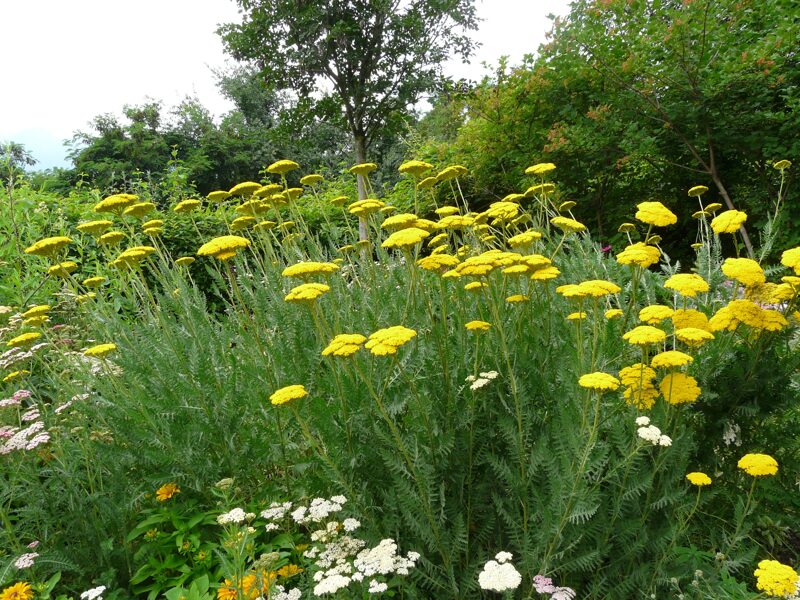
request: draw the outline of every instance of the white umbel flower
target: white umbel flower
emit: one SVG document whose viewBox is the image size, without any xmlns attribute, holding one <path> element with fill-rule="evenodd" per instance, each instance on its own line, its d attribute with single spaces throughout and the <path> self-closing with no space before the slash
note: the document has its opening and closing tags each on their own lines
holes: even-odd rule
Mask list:
<svg viewBox="0 0 800 600">
<path fill-rule="evenodd" d="M 483 569 L 480 573 L 478 579 L 481 589 L 499 592 L 503 592 L 516 589 L 520 584 L 522 579 L 520 574 L 510 562 L 499 562 L 496 560 L 490 560 L 485 564 Z M 497 555 L 504 559 L 507 558 L 508 553 L 501 553 Z"/>
</svg>

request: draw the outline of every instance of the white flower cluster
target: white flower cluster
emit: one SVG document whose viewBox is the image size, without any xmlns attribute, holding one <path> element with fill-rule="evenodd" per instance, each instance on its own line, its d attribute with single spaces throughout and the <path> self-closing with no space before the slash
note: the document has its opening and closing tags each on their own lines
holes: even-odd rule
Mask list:
<svg viewBox="0 0 800 600">
<path fill-rule="evenodd" d="M 237 507 L 226 513 L 221 514 L 217 518 L 217 522 L 222 525 L 231 523 L 236 524 L 243 524 L 248 517 L 252 518 L 256 516 L 251 513 L 247 513 L 241 508 Z"/>
<path fill-rule="evenodd" d="M 636 425 L 638 425 L 637 434 L 640 438 L 652 443 L 654 446 L 672 446 L 672 440 L 669 436 L 662 434 L 660 429 L 657 426 L 650 424 L 650 419 L 645 416 L 641 416 L 636 419 Z"/>
<path fill-rule="evenodd" d="M 99 586 L 85 591 L 80 594 L 80 598 L 83 600 L 102 600 L 102 595 L 106 589 L 106 586 Z"/>
<path fill-rule="evenodd" d="M 47 343 L 38 343 L 25 350 L 18 347 L 12 348 L 0 354 L 0 370 L 9 370 L 15 365 L 24 361 L 30 360 L 38 350 L 48 345 Z"/>
<path fill-rule="evenodd" d="M 392 539 L 384 539 L 374 548 L 360 551 L 353 563 L 354 567 L 365 576 L 384 575 L 395 573 L 399 575 L 408 575 L 409 569 L 414 567 L 420 556 L 417 552 L 408 552 L 406 559 L 397 553 L 397 543 Z"/>
<path fill-rule="evenodd" d="M 26 390 L 19 390 L 10 397 L 0 400 L 0 408 L 8 407 L 13 406 L 19 406 L 22 400 L 28 398 L 32 395 L 30 391 Z"/>
<path fill-rule="evenodd" d="M 576 593 L 572 588 L 566 587 L 558 587 L 553 584 L 552 579 L 541 575 L 536 575 L 533 579 L 534 588 L 537 593 L 550 595 L 550 600 L 574 600 Z"/>
<path fill-rule="evenodd" d="M 741 427 L 737 424 L 729 420 L 726 423 L 726 428 L 723 434 L 723 441 L 728 446 L 734 445 L 738 447 L 741 443 L 740 435 L 741 433 Z"/>
<path fill-rule="evenodd" d="M 503 592 L 516 589 L 521 584 L 521 575 L 511 563 L 510 561 L 513 557 L 512 553 L 504 552 L 499 552 L 494 559 L 487 562 L 484 566 L 478 577 L 478 581 L 481 589 L 499 592 Z"/>
<path fill-rule="evenodd" d="M 288 591 L 281 585 L 277 585 L 275 590 L 269 596 L 270 600 L 300 600 L 302 594 L 300 590 L 296 588 Z"/>
<path fill-rule="evenodd" d="M 33 552 L 35 553 L 25 553 L 18 557 L 14 563 L 14 566 L 18 569 L 24 569 L 32 567 L 34 565 L 34 561 L 40 554 Z"/>
<path fill-rule="evenodd" d="M 44 423 L 41 421 L 37 421 L 23 429 L 7 426 L 0 428 L 0 438 L 7 437 L 7 441 L 0 447 L 0 455 L 8 454 L 16 450 L 32 450 L 42 444 L 47 443 L 50 439 L 50 434 L 44 428 Z"/>
<path fill-rule="evenodd" d="M 317 498 L 313 499 L 308 507 L 304 506 L 300 506 L 291 513 L 292 520 L 299 524 L 318 523 L 324 520 L 333 514 L 342 510 L 342 506 L 348 501 L 344 496 L 331 496 L 330 500 L 322 498 Z"/>
<path fill-rule="evenodd" d="M 471 383 L 470 389 L 474 391 L 482 388 L 498 377 L 499 373 L 495 371 L 480 372 L 478 377 L 471 375 L 466 378 L 466 382 Z"/>
</svg>

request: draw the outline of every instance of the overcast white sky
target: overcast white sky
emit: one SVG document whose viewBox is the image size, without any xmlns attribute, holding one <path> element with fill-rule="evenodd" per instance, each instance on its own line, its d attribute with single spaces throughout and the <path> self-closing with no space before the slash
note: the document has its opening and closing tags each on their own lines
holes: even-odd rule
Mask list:
<svg viewBox="0 0 800 600">
<path fill-rule="evenodd" d="M 119 113 L 124 104 L 137 104 L 148 98 L 163 100 L 168 107 L 193 94 L 217 117 L 232 107 L 217 91 L 211 69 L 224 66 L 227 59 L 215 30 L 218 24 L 240 19 L 234 0 L 139 0 L 132 2 L 117 0 L 0 0 L 0 54 L 4 63 L 0 96 L 0 141 L 22 142 L 39 162 L 36 167 L 66 166 L 64 142 L 74 131 L 87 128 L 87 123 L 99 113 Z M 526 53 L 534 52 L 551 26 L 547 14 L 565 15 L 568 11 L 568 0 L 477 0 L 478 12 L 484 20 L 475 36 L 483 45 L 470 66 L 453 63 L 447 69 L 452 76 L 479 79 L 484 72 L 480 62 L 495 64 L 500 56 L 508 55 L 514 64 Z"/>
</svg>

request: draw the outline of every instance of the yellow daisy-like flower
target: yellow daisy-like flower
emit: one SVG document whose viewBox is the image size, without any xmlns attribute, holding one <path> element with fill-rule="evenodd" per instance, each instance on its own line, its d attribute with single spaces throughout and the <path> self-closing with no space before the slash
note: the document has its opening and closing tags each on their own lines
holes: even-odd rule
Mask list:
<svg viewBox="0 0 800 600">
<path fill-rule="evenodd" d="M 417 263 L 422 269 L 430 271 L 439 271 L 445 268 L 451 268 L 459 264 L 460 262 L 458 258 L 444 253 L 439 253 L 437 254 L 433 254 L 418 260 Z"/>
<path fill-rule="evenodd" d="M 409 227 L 392 233 L 382 244 L 382 248 L 394 248 L 407 249 L 420 243 L 431 234 L 427 231 L 414 227 Z"/>
<path fill-rule="evenodd" d="M 638 242 L 626 247 L 623 251 L 616 255 L 617 262 L 621 264 L 638 266 L 646 268 L 659 262 L 661 254 L 660 250 L 656 247 L 647 245 L 641 242 Z"/>
<path fill-rule="evenodd" d="M 646 345 L 663 343 L 666 338 L 666 334 L 663 330 L 647 325 L 636 327 L 622 336 L 624 340 L 633 345 Z"/>
<path fill-rule="evenodd" d="M 706 486 L 711 484 L 712 482 L 711 478 L 707 474 L 700 472 L 691 472 L 686 475 L 686 479 L 693 485 L 700 487 Z"/>
<path fill-rule="evenodd" d="M 23 320 L 23 324 L 34 327 L 38 327 L 49 321 L 49 317 L 45 315 L 30 317 Z"/>
<path fill-rule="evenodd" d="M 778 462 L 770 455 L 754 453 L 748 453 L 738 461 L 737 466 L 747 474 L 755 477 L 762 476 L 772 476 L 776 474 L 778 470 Z"/>
<path fill-rule="evenodd" d="M 556 169 L 556 165 L 552 163 L 537 163 L 537 164 L 530 166 L 525 169 L 525 174 L 530 175 L 536 175 L 540 176 L 548 173 Z"/>
<path fill-rule="evenodd" d="M 721 269 L 726 276 L 739 282 L 746 286 L 755 286 L 760 285 L 766 282 L 766 278 L 762 268 L 756 261 L 746 258 L 727 258 L 723 263 Z"/>
<path fill-rule="evenodd" d="M 173 212 L 180 214 L 190 213 L 201 206 L 201 201 L 196 199 L 188 199 L 178 202 L 173 208 Z"/>
<path fill-rule="evenodd" d="M 699 397 L 701 390 L 693 377 L 681 372 L 672 372 L 663 378 L 659 386 L 661 392 L 666 401 L 671 404 L 675 405 L 694 402 Z"/>
<path fill-rule="evenodd" d="M 17 370 L 12 372 L 5 376 L 2 380 L 5 384 L 15 380 L 26 376 L 32 373 L 28 370 L 22 369 L 24 370 Z"/>
<path fill-rule="evenodd" d="M 552 194 L 556 188 L 554 184 L 550 183 L 542 183 L 531 186 L 527 189 L 523 195 L 525 198 L 529 198 L 541 195 L 545 195 Z M 565 211 L 558 210 L 560 212 L 564 212 L 569 209 L 565 209 Z M 573 201 L 573 207 L 575 204 Z"/>
<path fill-rule="evenodd" d="M 768 596 L 786 598 L 790 596 L 794 597 L 800 577 L 796 571 L 790 567 L 774 560 L 763 560 L 758 563 L 758 568 L 753 572 L 757 579 L 756 587 Z"/>
<path fill-rule="evenodd" d="M 487 331 L 491 328 L 491 324 L 487 322 L 479 320 L 473 320 L 465 324 L 465 328 L 470 331 L 474 331 L 483 332 Z"/>
<path fill-rule="evenodd" d="M 47 271 L 48 275 L 56 277 L 62 277 L 66 278 L 70 274 L 76 270 L 78 265 L 73 261 L 65 261 L 60 263 L 50 266 Z"/>
<path fill-rule="evenodd" d="M 417 188 L 421 190 L 425 190 L 433 188 L 439 181 L 438 176 L 430 176 L 423 179 L 417 184 Z"/>
<path fill-rule="evenodd" d="M 599 391 L 614 391 L 618 389 L 620 385 L 620 381 L 615 377 L 607 373 L 601 372 L 595 372 L 583 375 L 579 379 L 578 383 L 582 387 Z"/>
<path fill-rule="evenodd" d="M 557 216 L 550 220 L 551 224 L 560 229 L 566 233 L 572 233 L 582 231 L 586 229 L 585 225 L 573 219 L 562 216 Z"/>
<path fill-rule="evenodd" d="M 359 350 L 368 338 L 360 334 L 337 334 L 334 338 L 322 352 L 323 357 L 324 356 L 349 357 Z"/>
<path fill-rule="evenodd" d="M 612 282 L 604 280 L 588 280 L 578 284 L 581 296 L 598 298 L 617 293 L 621 291 L 620 287 Z"/>
<path fill-rule="evenodd" d="M 674 314 L 674 310 L 670 307 L 662 305 L 651 305 L 641 309 L 639 313 L 639 319 L 644 322 L 650 325 L 655 325 L 666 319 L 670 318 Z"/>
<path fill-rule="evenodd" d="M 371 334 L 365 346 L 373 355 L 380 356 L 396 354 L 398 348 L 402 346 L 417 335 L 416 331 L 402 326 L 395 326 L 387 328 L 381 329 Z"/>
<path fill-rule="evenodd" d="M 256 223 L 257 219 L 251 216 L 241 216 L 243 217 L 238 217 L 231 222 L 230 227 L 230 231 L 239 231 L 244 230 Z"/>
<path fill-rule="evenodd" d="M 173 497 L 181 491 L 177 484 L 172 482 L 163 485 L 156 490 L 156 499 L 160 502 L 165 502 Z"/>
<path fill-rule="evenodd" d="M 301 399 L 307 396 L 308 392 L 303 385 L 296 384 L 294 385 L 286 386 L 279 389 L 270 396 L 270 402 L 274 405 L 282 405 L 295 400 Z"/>
<path fill-rule="evenodd" d="M 615 319 L 621 317 L 625 313 L 620 309 L 609 309 L 604 312 L 605 318 L 610 320 Z"/>
<path fill-rule="evenodd" d="M 98 239 L 98 243 L 106 245 L 114 245 L 119 243 L 125 238 L 125 234 L 121 232 L 117 231 L 112 231 L 101 235 Z"/>
<path fill-rule="evenodd" d="M 289 302 L 312 303 L 325 293 L 329 291 L 330 287 L 328 285 L 319 283 L 305 283 L 291 289 L 289 293 L 285 297 L 285 301 Z"/>
<path fill-rule="evenodd" d="M 694 274 L 677 274 L 672 276 L 664 283 L 664 287 L 675 291 L 683 296 L 694 297 L 699 293 L 703 293 L 709 291 L 709 285 L 700 275 Z"/>
<path fill-rule="evenodd" d="M 398 230 L 415 226 L 415 224 L 419 219 L 418 215 L 411 213 L 402 213 L 390 216 L 383 221 L 381 225 L 381 228 L 392 230 Z"/>
<path fill-rule="evenodd" d="M 0 594 L 0 600 L 32 600 L 34 597 L 34 592 L 29 583 L 25 582 L 18 582 L 5 588 Z"/>
<path fill-rule="evenodd" d="M 140 218 L 147 214 L 156 208 L 155 204 L 151 202 L 140 202 L 129 206 L 124 209 L 122 214 L 125 216 L 131 216 L 136 218 Z"/>
<path fill-rule="evenodd" d="M 52 309 L 50 305 L 45 304 L 43 305 L 36 305 L 30 308 L 20 315 L 24 318 L 36 317 L 40 316 L 45 315 Z"/>
<path fill-rule="evenodd" d="M 678 340 L 690 346 L 699 346 L 706 342 L 714 339 L 714 335 L 710 332 L 700 328 L 692 327 L 683 327 L 685 328 L 676 329 L 675 335 Z"/>
<path fill-rule="evenodd" d="M 322 175 L 318 174 L 310 174 L 303 177 L 299 180 L 302 185 L 311 186 L 321 183 L 324 179 Z"/>
<path fill-rule="evenodd" d="M 300 166 L 297 162 L 290 160 L 286 159 L 282 159 L 275 162 L 271 164 L 266 168 L 267 172 L 273 174 L 284 175 L 290 171 L 298 169 Z"/>
<path fill-rule="evenodd" d="M 784 170 L 790 168 L 792 164 L 789 160 L 783 159 L 778 161 L 773 164 L 773 168 L 777 170 Z"/>
<path fill-rule="evenodd" d="M 408 160 L 410 161 L 403 162 L 398 169 L 399 173 L 407 174 L 415 178 L 419 178 L 425 173 L 429 171 L 433 168 L 432 164 L 423 161 L 415 160 Z"/>
<path fill-rule="evenodd" d="M 10 348 L 24 347 L 32 344 L 42 336 L 42 334 L 38 332 L 27 332 L 29 333 L 24 333 L 13 338 L 6 343 L 6 346 Z"/>
<path fill-rule="evenodd" d="M 797 247 L 784 251 L 781 256 L 781 264 L 782 264 L 793 269 L 797 275 L 800 275 L 800 247 Z"/>
<path fill-rule="evenodd" d="M 553 279 L 557 277 L 561 274 L 560 270 L 554 266 L 549 266 L 537 270 L 531 275 L 530 279 L 536 281 L 547 281 Z"/>
<path fill-rule="evenodd" d="M 643 202 L 637 205 L 637 211 L 634 217 L 638 220 L 649 225 L 661 227 L 675 224 L 677 221 L 677 216 L 660 202 Z"/>
<path fill-rule="evenodd" d="M 516 248 L 529 245 L 542 238 L 542 234 L 536 231 L 531 230 L 518 234 L 508 238 L 507 242 L 512 248 Z"/>
<path fill-rule="evenodd" d="M 223 201 L 227 199 L 231 196 L 230 192 L 223 190 L 218 190 L 210 192 L 206 197 L 211 201 L 214 202 L 219 202 Z"/>
<path fill-rule="evenodd" d="M 215 238 L 204 244 L 198 249 L 197 255 L 202 256 L 211 256 L 220 260 L 227 260 L 235 256 L 241 249 L 246 248 L 250 245 L 250 240 L 239 236 L 228 235 Z"/>
<path fill-rule="evenodd" d="M 651 361 L 652 368 L 674 368 L 684 366 L 694 361 L 693 358 L 689 355 L 679 351 L 672 350 L 662 352 L 654 356 Z"/>
<path fill-rule="evenodd" d="M 54 237 L 45 238 L 36 242 L 23 251 L 27 254 L 47 257 L 51 256 L 67 245 L 72 243 L 72 239 L 65 236 L 56 236 Z"/>
<path fill-rule="evenodd" d="M 92 289 L 98 288 L 101 285 L 108 279 L 102 276 L 93 276 L 95 277 L 90 277 L 83 280 L 82 285 L 87 288 Z"/>
<path fill-rule="evenodd" d="M 699 197 L 708 192 L 709 187 L 702 185 L 696 185 L 688 190 L 688 197 Z"/>
<path fill-rule="evenodd" d="M 461 165 L 453 165 L 447 167 L 438 173 L 436 177 L 439 182 L 441 182 L 460 177 L 468 173 L 468 169 Z"/>
<path fill-rule="evenodd" d="M 358 216 L 366 216 L 377 212 L 386 205 L 385 203 L 376 199 L 363 199 L 365 200 L 360 200 L 353 203 L 348 206 L 348 211 L 352 214 Z"/>
<path fill-rule="evenodd" d="M 434 212 L 441 217 L 444 217 L 459 214 L 459 208 L 452 206 L 445 206 L 437 209 Z"/>
<path fill-rule="evenodd" d="M 85 222 L 77 225 L 76 229 L 84 233 L 95 234 L 100 234 L 113 225 L 112 221 L 108 220 L 95 220 L 93 221 Z"/>
<path fill-rule="evenodd" d="M 370 173 L 374 172 L 378 168 L 377 164 L 370 162 L 365 163 L 361 163 L 353 166 L 349 169 L 349 173 L 355 175 L 367 176 Z"/>
<path fill-rule="evenodd" d="M 112 343 L 105 343 L 90 347 L 83 352 L 85 356 L 97 358 L 101 358 L 105 357 L 116 350 L 117 346 Z"/>
<path fill-rule="evenodd" d="M 727 233 L 730 234 L 734 233 L 739 230 L 740 226 L 747 221 L 747 216 L 745 212 L 734 210 L 728 210 L 719 214 L 711 221 L 710 225 L 713 231 L 717 234 Z"/>
<path fill-rule="evenodd" d="M 292 277 L 304 279 L 318 275 L 328 275 L 339 270 L 340 267 L 336 264 L 331 262 L 325 262 L 305 261 L 286 267 L 282 272 L 282 277 Z"/>
<path fill-rule="evenodd" d="M 131 194 L 115 194 L 105 198 L 94 206 L 93 210 L 96 212 L 107 212 L 118 213 L 139 200 L 138 196 Z"/>
</svg>

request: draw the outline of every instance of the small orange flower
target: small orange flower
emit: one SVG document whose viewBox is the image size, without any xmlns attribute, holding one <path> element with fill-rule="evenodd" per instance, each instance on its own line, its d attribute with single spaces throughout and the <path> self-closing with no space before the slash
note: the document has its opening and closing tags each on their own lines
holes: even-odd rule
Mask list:
<svg viewBox="0 0 800 600">
<path fill-rule="evenodd" d="M 171 482 L 166 484 L 162 486 L 156 490 L 156 496 L 157 500 L 161 502 L 165 502 L 170 499 L 181 491 L 177 484 Z"/>
</svg>

